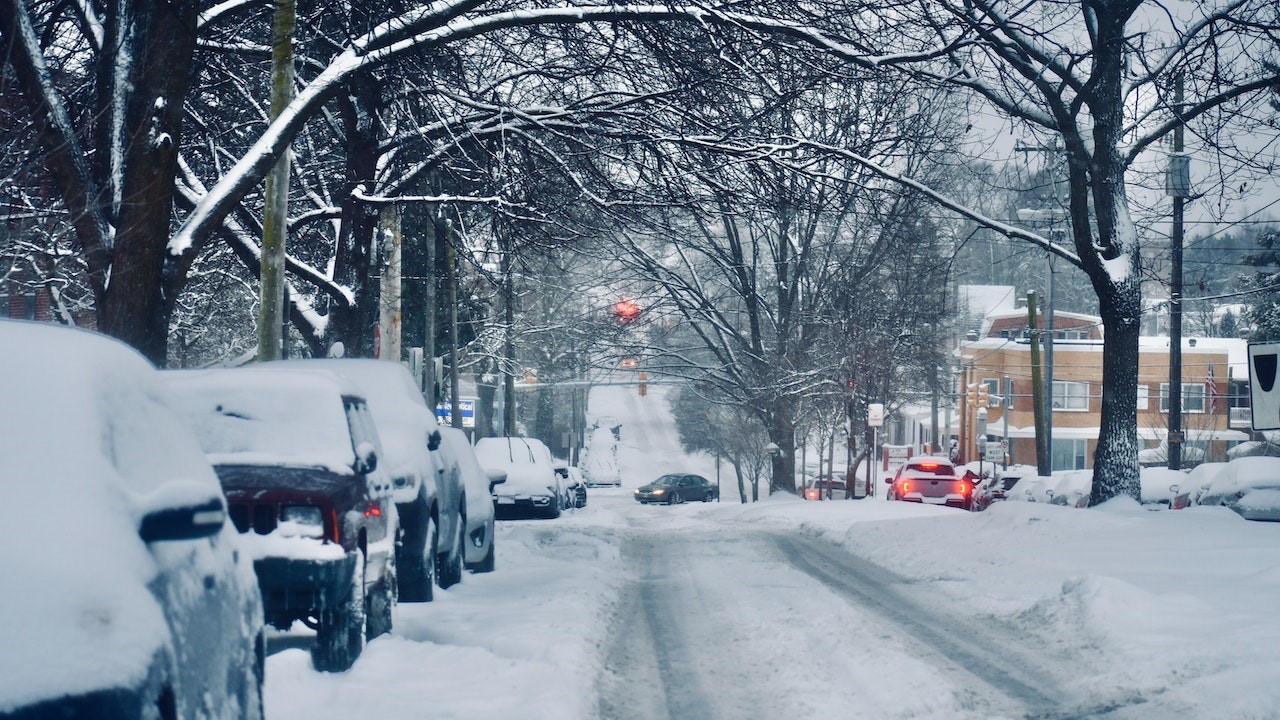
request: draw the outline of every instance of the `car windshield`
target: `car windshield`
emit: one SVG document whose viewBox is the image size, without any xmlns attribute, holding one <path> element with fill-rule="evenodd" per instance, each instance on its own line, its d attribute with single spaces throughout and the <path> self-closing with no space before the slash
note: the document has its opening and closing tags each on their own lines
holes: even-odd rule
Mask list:
<svg viewBox="0 0 1280 720">
<path fill-rule="evenodd" d="M 679 486 L 682 475 L 665 475 L 654 481 L 653 485 L 661 487 Z"/>
</svg>

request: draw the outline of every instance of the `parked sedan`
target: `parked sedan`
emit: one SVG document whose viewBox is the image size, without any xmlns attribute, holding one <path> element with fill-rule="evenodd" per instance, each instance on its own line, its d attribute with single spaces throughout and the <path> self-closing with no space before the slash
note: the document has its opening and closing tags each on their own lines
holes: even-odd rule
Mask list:
<svg viewBox="0 0 1280 720">
<path fill-rule="evenodd" d="M 1280 458 L 1256 456 L 1239 458 L 1229 461 L 1223 469 L 1217 473 L 1201 495 L 1199 501 L 1200 505 L 1228 507 L 1246 519 L 1265 521 L 1280 521 Z"/>
<path fill-rule="evenodd" d="M 252 563 L 227 518 L 222 490 L 192 433 L 175 412 L 153 366 L 126 345 L 94 333 L 52 325 L 0 320 L 0 347 L 4 347 L 0 389 L 8 421 L 0 435 L 0 524 L 7 540 L 0 551 L 0 665 L 5 669 L 0 688 L 0 716 L 7 718 L 261 718 L 264 659 L 263 610 Z"/>
<path fill-rule="evenodd" d="M 638 488 L 634 492 L 635 499 L 643 504 L 652 503 L 678 504 L 693 500 L 709 502 L 718 498 L 717 487 L 701 476 L 690 474 L 668 474 L 660 477 L 652 483 Z"/>
<path fill-rule="evenodd" d="M 496 508 L 500 514 L 515 511 L 534 511 L 548 518 L 558 518 L 563 508 L 563 488 L 560 476 L 556 472 L 550 451 L 539 439 L 522 437 L 488 437 L 477 440 L 474 450 L 481 467 L 492 476 L 505 472 L 506 481 L 494 489 Z"/>
<path fill-rule="evenodd" d="M 566 507 L 578 509 L 587 506 L 587 487 L 582 470 L 575 466 L 571 466 L 557 462 L 556 471 L 560 476 L 565 492 Z"/>
<path fill-rule="evenodd" d="M 438 449 L 440 438 L 434 412 L 428 408 L 409 371 L 401 364 L 372 359 L 311 359 L 270 364 L 266 367 L 319 368 L 333 373 L 353 384 L 365 397 L 382 444 L 381 466 L 393 483 L 392 496 L 399 516 L 400 534 L 396 542 L 397 584 L 400 601 L 425 602 L 433 599 L 433 582 L 444 589 L 462 580 L 465 561 L 465 489 L 456 473 L 442 474 Z"/>
<path fill-rule="evenodd" d="M 465 563 L 467 568 L 475 573 L 492 572 L 495 568 L 494 525 L 495 513 L 492 495 L 495 486 L 505 481 L 505 477 L 491 480 L 476 458 L 474 450 L 463 431 L 452 427 L 441 427 L 441 453 L 446 475 L 457 473 L 459 482 L 465 487 L 467 500 L 463 510 L 465 525 Z"/>
</svg>

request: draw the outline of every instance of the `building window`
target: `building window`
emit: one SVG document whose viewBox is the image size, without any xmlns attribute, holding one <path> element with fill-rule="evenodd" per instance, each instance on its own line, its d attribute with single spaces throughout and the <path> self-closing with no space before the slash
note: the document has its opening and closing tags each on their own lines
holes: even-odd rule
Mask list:
<svg viewBox="0 0 1280 720">
<path fill-rule="evenodd" d="M 1182 413 L 1204 413 L 1206 409 L 1206 391 L 1204 385 L 1192 383 L 1183 383 L 1182 388 Z M 1161 383 L 1160 396 L 1160 412 L 1169 412 L 1169 383 Z"/>
<path fill-rule="evenodd" d="M 1140 410 L 1149 410 L 1149 387 L 1145 384 L 1139 384 L 1137 387 L 1137 409 Z"/>
<path fill-rule="evenodd" d="M 1087 411 L 1089 407 L 1089 383 L 1068 381 L 1053 381 L 1053 399 L 1052 406 L 1054 410 L 1079 411 Z"/>
<path fill-rule="evenodd" d="M 1051 469 L 1055 471 L 1060 470 L 1074 470 L 1086 468 L 1088 440 L 1084 439 L 1059 439 L 1055 438 L 1052 442 L 1051 455 Z"/>
<path fill-rule="evenodd" d="M 986 387 L 988 395 L 988 405 L 991 407 L 998 407 L 1003 406 L 1003 401 L 1000 391 L 1000 380 L 996 378 L 985 378 L 980 381 Z"/>
</svg>

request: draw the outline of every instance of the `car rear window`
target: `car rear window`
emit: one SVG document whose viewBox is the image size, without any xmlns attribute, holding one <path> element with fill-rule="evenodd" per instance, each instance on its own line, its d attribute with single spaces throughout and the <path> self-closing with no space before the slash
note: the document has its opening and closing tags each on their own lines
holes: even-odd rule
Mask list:
<svg viewBox="0 0 1280 720">
<path fill-rule="evenodd" d="M 907 469 L 915 473 L 921 474 L 943 476 L 955 476 L 955 471 L 953 466 L 947 463 L 937 462 L 920 462 L 918 463 L 908 463 Z"/>
</svg>

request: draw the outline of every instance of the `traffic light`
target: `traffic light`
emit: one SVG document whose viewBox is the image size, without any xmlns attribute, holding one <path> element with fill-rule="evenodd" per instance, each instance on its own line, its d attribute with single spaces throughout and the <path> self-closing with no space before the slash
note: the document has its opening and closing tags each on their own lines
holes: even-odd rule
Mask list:
<svg viewBox="0 0 1280 720">
<path fill-rule="evenodd" d="M 968 403 L 977 407 L 987 407 L 989 404 L 989 386 L 985 383 L 972 383 L 967 386 L 967 390 L 966 394 Z"/>
<path fill-rule="evenodd" d="M 619 324 L 625 325 L 629 325 L 635 322 L 641 313 L 641 308 L 633 300 L 624 299 L 615 303 L 612 308 L 615 318 Z"/>
</svg>

